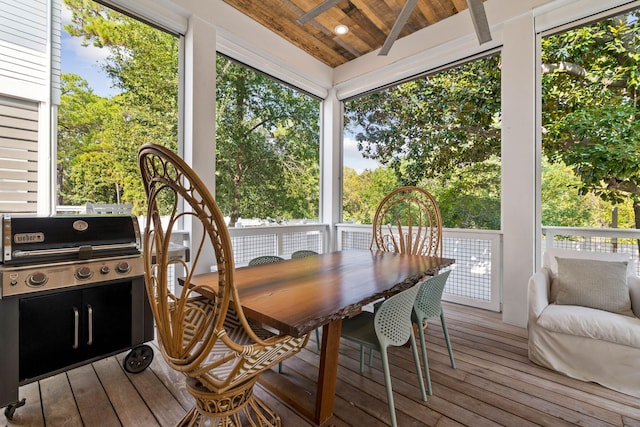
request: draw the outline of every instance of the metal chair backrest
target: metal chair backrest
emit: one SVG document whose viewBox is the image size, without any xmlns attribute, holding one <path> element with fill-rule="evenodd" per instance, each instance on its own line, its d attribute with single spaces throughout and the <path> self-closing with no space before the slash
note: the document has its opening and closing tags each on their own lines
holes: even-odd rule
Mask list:
<svg viewBox="0 0 640 427">
<path fill-rule="evenodd" d="M 440 212 L 436 201 L 433 196 L 424 189 L 414 186 L 406 186 L 395 189 L 382 200 L 377 209 L 373 221 L 373 236 L 370 248 L 391 252 L 416 254 L 442 257 L 442 222 Z"/>
</svg>

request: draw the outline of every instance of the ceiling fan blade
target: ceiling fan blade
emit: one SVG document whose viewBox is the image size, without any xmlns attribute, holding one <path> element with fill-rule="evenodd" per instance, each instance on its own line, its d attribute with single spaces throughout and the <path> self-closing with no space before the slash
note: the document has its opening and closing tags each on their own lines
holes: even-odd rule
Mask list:
<svg viewBox="0 0 640 427">
<path fill-rule="evenodd" d="M 480 44 L 487 42 L 492 40 L 491 34 L 485 10 L 483 0 L 467 0 L 468 7 L 470 12 L 472 21 Z"/>
<path fill-rule="evenodd" d="M 308 12 L 299 17 L 296 21 L 297 22 L 302 25 L 344 0 L 326 0 Z"/>
<path fill-rule="evenodd" d="M 378 54 L 380 56 L 386 56 L 397 38 L 399 34 L 409 18 L 414 9 L 417 4 L 417 0 L 407 0 L 395 22 L 383 45 Z"/>
</svg>

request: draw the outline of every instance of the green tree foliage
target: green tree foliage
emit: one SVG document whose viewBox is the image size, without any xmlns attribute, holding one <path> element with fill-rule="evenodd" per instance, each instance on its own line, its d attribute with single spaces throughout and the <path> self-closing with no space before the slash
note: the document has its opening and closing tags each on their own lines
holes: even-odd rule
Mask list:
<svg viewBox="0 0 640 427">
<path fill-rule="evenodd" d="M 111 115 L 115 113 L 112 104 L 107 100 L 94 94 L 85 80 L 76 75 L 68 74 L 63 74 L 61 81 L 61 98 L 60 113 L 58 119 L 58 149 L 57 158 L 58 204 L 80 204 L 88 201 L 111 200 L 113 196 L 114 183 L 107 180 L 100 170 L 96 176 L 90 176 L 87 184 L 81 178 L 82 172 L 76 169 L 82 168 L 82 156 L 92 151 L 96 153 L 105 153 L 105 144 L 100 145 L 102 138 L 102 132 Z M 102 159 L 103 163 L 109 163 L 109 160 Z"/>
<path fill-rule="evenodd" d="M 550 163 L 543 158 L 542 171 L 543 178 L 541 191 L 542 205 L 542 224 L 551 226 L 558 225 L 573 227 L 592 227 L 597 221 L 596 212 L 601 209 L 600 200 L 591 193 L 585 196 L 579 195 L 580 180 L 569 167 L 561 163 Z"/>
<path fill-rule="evenodd" d="M 635 213 L 635 227 L 640 228 L 640 125 L 637 120 L 640 82 L 640 13 L 636 11 L 543 39 L 543 45 L 543 149 L 551 161 L 560 161 L 571 167 L 580 180 L 579 190 L 582 195 L 592 192 L 609 202 L 618 203 L 631 199 Z"/>
<path fill-rule="evenodd" d="M 499 55 L 478 60 L 349 101 L 345 107 L 348 130 L 353 131 L 363 157 L 377 160 L 395 174 L 397 185 L 421 185 L 437 197 L 441 207 L 444 225 L 448 227 L 500 229 L 500 78 Z M 344 206 L 344 219 L 348 220 L 364 211 L 367 223 L 372 219 L 365 214 L 374 209 L 385 194 L 370 199 L 362 198 L 372 206 L 360 206 L 354 211 L 355 206 L 348 204 Z M 345 177 L 344 195 L 352 191 L 346 185 L 356 180 Z M 359 178 L 365 182 L 361 185 L 366 192 L 368 176 L 364 174 Z M 352 194 L 346 203 L 358 198 Z"/>
<path fill-rule="evenodd" d="M 402 185 L 414 185 L 423 179 L 437 177 L 446 171 L 486 160 L 500 155 L 500 78 L 499 55 L 478 60 L 428 76 L 420 78 L 368 95 L 347 102 L 345 109 L 348 129 L 354 130 L 358 146 L 364 157 L 374 159 L 394 170 Z"/>
<path fill-rule="evenodd" d="M 224 214 L 230 216 L 230 226 L 234 226 L 239 218 L 319 218 L 319 101 L 218 54 L 216 65 L 217 71 L 216 100 L 217 104 L 216 163 L 216 198 Z"/>
<path fill-rule="evenodd" d="M 83 38 L 84 43 L 108 50 L 109 54 L 103 68 L 121 93 L 109 99 L 98 97 L 78 76 L 63 76 L 63 91 L 60 111 L 59 148 L 60 203 L 82 204 L 88 201 L 107 203 L 134 203 L 134 213 L 144 213 L 145 197 L 140 181 L 136 157 L 138 148 L 143 144 L 152 142 L 176 149 L 178 136 L 178 38 L 88 0 L 64 0 L 72 12 L 72 22 L 64 28 L 72 35 Z M 234 225 L 239 217 L 317 218 L 319 213 L 319 101 L 221 56 L 217 62 L 217 134 L 211 136 L 211 143 L 216 142 L 216 195 L 221 208 Z"/>
<path fill-rule="evenodd" d="M 623 219 L 619 224 L 628 224 L 629 204 L 633 206 L 635 221 L 630 225 L 640 228 L 640 139 L 640 125 L 636 119 L 638 107 L 640 78 L 640 12 L 634 11 L 544 39 L 542 43 L 543 77 L 543 150 L 553 165 L 543 166 L 543 223 L 550 225 L 610 226 L 610 209 L 617 205 Z M 456 172 L 500 155 L 499 124 L 499 59 L 495 57 L 470 63 L 354 100 L 347 104 L 347 117 L 350 129 L 356 131 L 362 155 L 393 167 L 402 184 L 426 183 L 425 179 L 436 179 L 441 188 L 435 187 L 430 191 L 438 193 L 443 205 L 445 225 L 455 227 L 483 224 L 492 228 L 499 223 L 499 192 L 486 192 L 485 176 L 459 176 Z M 496 221 L 479 213 L 478 209 L 491 205 Z M 593 195 L 599 196 L 603 201 L 595 202 Z M 574 174 L 566 173 L 565 164 Z M 470 203 L 475 198 L 482 202 Z"/>
<path fill-rule="evenodd" d="M 62 94 L 59 112 L 58 153 L 59 203 L 82 204 L 86 202 L 107 203 L 133 203 L 135 214 L 144 212 L 145 198 L 137 166 L 137 150 L 142 144 L 150 142 L 176 148 L 178 119 L 177 99 L 178 83 L 178 38 L 91 1 L 83 0 L 64 0 L 72 12 L 72 21 L 64 29 L 73 36 L 82 37 L 85 43 L 109 50 L 107 61 L 102 65 L 115 87 L 121 89 L 121 93 L 107 100 L 94 94 L 85 82 L 77 76 L 62 75 Z"/>
<path fill-rule="evenodd" d="M 432 193 L 438 202 L 442 217 L 443 226 L 451 228 L 478 229 L 490 229 L 497 230 L 501 229 L 500 218 L 501 167 L 499 158 L 495 157 L 481 162 L 473 163 L 445 174 L 436 179 L 427 180 L 419 185 Z"/>
<path fill-rule="evenodd" d="M 389 168 L 382 167 L 371 170 L 366 170 L 359 174 L 356 170 L 345 166 L 343 174 L 344 183 L 343 188 L 343 221 L 352 222 L 362 224 L 371 224 L 377 207 L 381 200 L 391 191 L 398 186 L 398 181 L 393 171 Z"/>
</svg>

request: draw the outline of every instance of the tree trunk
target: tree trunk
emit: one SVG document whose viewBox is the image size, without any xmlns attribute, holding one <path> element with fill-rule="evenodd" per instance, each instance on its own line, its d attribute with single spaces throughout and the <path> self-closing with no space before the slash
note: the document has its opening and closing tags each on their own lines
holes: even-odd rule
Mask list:
<svg viewBox="0 0 640 427">
<path fill-rule="evenodd" d="M 633 204 L 634 216 L 635 227 L 636 229 L 640 229 L 640 201 L 634 200 Z M 637 239 L 638 253 L 640 256 L 640 239 Z"/>
</svg>

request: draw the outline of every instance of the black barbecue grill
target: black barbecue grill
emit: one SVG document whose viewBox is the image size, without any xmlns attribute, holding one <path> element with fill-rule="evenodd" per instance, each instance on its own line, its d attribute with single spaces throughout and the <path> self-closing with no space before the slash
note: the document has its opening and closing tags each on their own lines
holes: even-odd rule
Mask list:
<svg viewBox="0 0 640 427">
<path fill-rule="evenodd" d="M 7 406 L 5 413 L 8 419 L 23 402 L 18 400 L 18 386 L 127 350 L 132 349 L 125 359 L 125 369 L 130 372 L 140 372 L 148 366 L 153 356 L 152 348 L 142 343 L 153 340 L 153 318 L 147 299 L 144 284 L 139 227 L 136 217 L 128 215 L 85 215 L 79 216 L 21 217 L 2 216 L 2 250 L 0 262 L 0 376 L 0 407 Z"/>
</svg>

